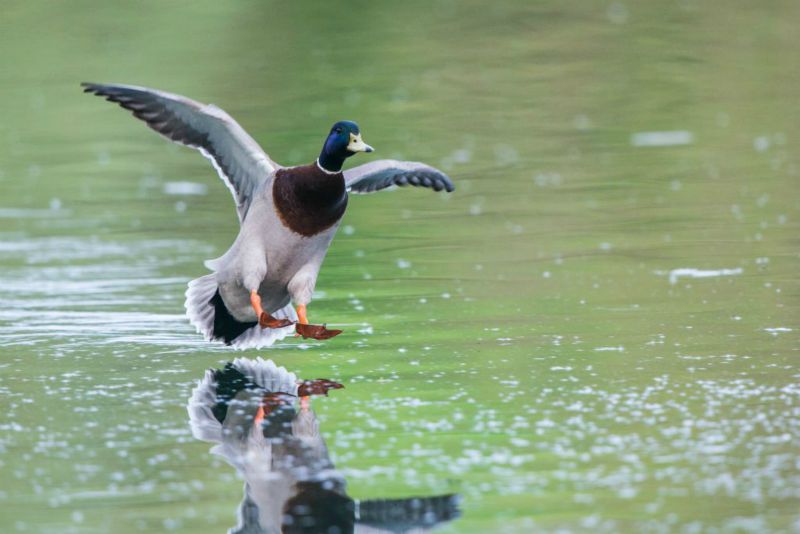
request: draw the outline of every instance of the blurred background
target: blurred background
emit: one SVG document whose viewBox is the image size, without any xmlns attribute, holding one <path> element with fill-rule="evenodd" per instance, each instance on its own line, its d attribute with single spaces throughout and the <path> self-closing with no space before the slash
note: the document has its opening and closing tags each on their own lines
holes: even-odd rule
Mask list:
<svg viewBox="0 0 800 534">
<path fill-rule="evenodd" d="M 244 355 L 269 357 L 302 377 L 338 379 L 347 389 L 314 402 L 331 454 L 355 498 L 461 493 L 463 516 L 440 532 L 759 532 L 800 530 L 800 342 L 800 182 L 798 177 L 800 8 L 797 2 L 601 1 L 211 2 L 28 2 L 4 1 L 0 26 L 0 375 L 0 532 L 223 532 L 234 525 L 242 481 L 190 434 L 184 404 L 203 371 L 241 354 L 201 340 L 182 313 L 185 283 L 205 273 L 202 261 L 224 253 L 239 229 L 231 197 L 206 160 L 192 150 L 169 144 L 117 107 L 81 93 L 80 81 L 132 83 L 166 90 L 223 107 L 282 165 L 312 162 L 334 120 L 354 119 L 376 152 L 348 165 L 384 157 L 423 161 L 447 171 L 458 187 L 452 195 L 407 189 L 354 197 L 321 272 L 311 317 L 346 331 L 327 343 L 294 341 Z"/>
</svg>

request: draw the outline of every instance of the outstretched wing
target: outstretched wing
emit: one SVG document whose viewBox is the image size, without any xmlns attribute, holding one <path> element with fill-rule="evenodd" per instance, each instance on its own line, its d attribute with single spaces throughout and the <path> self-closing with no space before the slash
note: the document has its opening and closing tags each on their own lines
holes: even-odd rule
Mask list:
<svg viewBox="0 0 800 534">
<path fill-rule="evenodd" d="M 378 160 L 343 171 L 347 190 L 356 193 L 368 193 L 380 190 L 394 185 L 399 186 L 409 185 L 427 187 L 439 191 L 452 192 L 455 188 L 449 177 L 437 169 L 422 163 L 405 161 L 389 160 Z"/>
<path fill-rule="evenodd" d="M 279 168 L 233 118 L 221 109 L 213 105 L 205 105 L 181 96 L 146 88 L 126 85 L 82 83 L 85 92 L 101 96 L 133 112 L 134 116 L 146 122 L 148 126 L 168 139 L 197 149 L 209 159 L 234 196 L 240 221 L 244 220 L 254 192 L 270 173 Z"/>
</svg>

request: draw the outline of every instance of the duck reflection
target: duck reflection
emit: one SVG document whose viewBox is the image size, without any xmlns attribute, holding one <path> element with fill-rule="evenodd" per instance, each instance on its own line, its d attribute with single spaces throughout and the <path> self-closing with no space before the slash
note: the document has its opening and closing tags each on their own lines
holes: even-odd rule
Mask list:
<svg viewBox="0 0 800 534">
<path fill-rule="evenodd" d="M 345 479 L 332 463 L 315 414 L 308 399 L 313 395 L 327 395 L 330 390 L 344 388 L 341 384 L 324 379 L 302 381 L 282 367 L 276 366 L 271 360 L 238 358 L 220 370 L 209 370 L 193 392 L 188 407 L 192 432 L 196 438 L 217 444 L 210 450 L 232 465 L 244 479 L 244 497 L 238 512 L 239 524 L 228 532 L 245 534 L 276 533 L 390 533 L 425 532 L 444 522 L 459 517 L 458 497 L 454 495 L 401 499 L 355 500 L 347 496 Z"/>
</svg>

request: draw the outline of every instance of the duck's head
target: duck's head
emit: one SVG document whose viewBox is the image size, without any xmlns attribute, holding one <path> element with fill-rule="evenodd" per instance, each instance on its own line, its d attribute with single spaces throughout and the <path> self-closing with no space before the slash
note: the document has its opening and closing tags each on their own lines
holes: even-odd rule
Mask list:
<svg viewBox="0 0 800 534">
<path fill-rule="evenodd" d="M 359 126 L 355 122 L 349 121 L 339 121 L 333 125 L 323 147 L 318 160 L 319 165 L 324 169 L 328 171 L 337 172 L 341 170 L 344 160 L 358 152 L 372 152 L 373 148 L 362 141 Z"/>
</svg>

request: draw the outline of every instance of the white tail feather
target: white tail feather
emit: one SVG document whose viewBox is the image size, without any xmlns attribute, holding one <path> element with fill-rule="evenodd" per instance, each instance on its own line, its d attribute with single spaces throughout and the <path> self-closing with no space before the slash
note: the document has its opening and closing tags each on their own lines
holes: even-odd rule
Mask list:
<svg viewBox="0 0 800 534">
<path fill-rule="evenodd" d="M 222 438 L 222 425 L 214 416 L 212 412 L 212 407 L 217 403 L 216 390 L 216 384 L 214 381 L 214 370 L 207 370 L 203 378 L 194 389 L 187 406 L 192 434 L 197 439 L 210 442 L 221 442 Z"/>
<path fill-rule="evenodd" d="M 218 289 L 215 272 L 190 281 L 187 290 L 185 294 L 186 298 L 185 305 L 187 315 L 190 321 L 196 328 L 197 332 L 202 333 L 207 340 L 211 340 L 213 336 L 215 311 L 211 301 Z"/>
<path fill-rule="evenodd" d="M 215 310 L 214 306 L 211 302 L 218 288 L 215 272 L 190 281 L 186 293 L 185 305 L 187 316 L 198 332 L 204 335 L 205 339 L 210 341 L 215 339 L 214 332 Z M 294 326 L 277 329 L 262 328 L 256 324 L 231 341 L 230 345 L 237 350 L 258 349 L 270 346 L 276 342 L 294 333 Z M 288 319 L 296 323 L 298 316 L 290 304 L 271 315 L 279 319 Z"/>
<path fill-rule="evenodd" d="M 212 408 L 218 402 L 213 370 L 208 370 L 193 391 L 187 406 L 192 433 L 195 438 L 200 440 L 217 443 L 222 443 L 222 424 L 213 415 Z M 233 366 L 249 379 L 253 383 L 270 392 L 281 392 L 297 396 L 297 379 L 296 375 L 277 365 L 271 360 L 265 360 L 259 357 L 254 360 L 246 358 L 238 358 L 233 361 Z"/>
<path fill-rule="evenodd" d="M 245 331 L 231 342 L 231 346 L 237 350 L 254 349 L 259 349 L 267 347 L 295 333 L 295 328 L 293 325 L 277 329 L 261 328 L 258 324 Z M 271 314 L 276 318 L 281 319 L 288 319 L 296 323 L 298 319 L 296 312 L 291 305 L 288 305 Z"/>
</svg>

